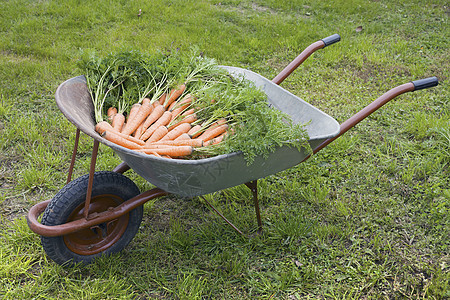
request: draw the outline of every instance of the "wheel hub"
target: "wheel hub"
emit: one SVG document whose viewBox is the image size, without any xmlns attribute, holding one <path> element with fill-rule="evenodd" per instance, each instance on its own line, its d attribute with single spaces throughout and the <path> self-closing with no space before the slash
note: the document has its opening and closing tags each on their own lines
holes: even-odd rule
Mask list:
<svg viewBox="0 0 450 300">
<path fill-rule="evenodd" d="M 126 230 L 129 219 L 129 213 L 119 217 L 119 218 L 93 226 L 87 229 L 81 230 L 71 234 L 64 236 L 64 242 L 69 249 L 73 252 L 80 255 L 92 255 L 104 251 L 116 243 L 121 237 Z M 121 204 L 123 201 L 119 196 L 108 194 L 91 197 L 91 202 L 89 208 L 89 214 L 96 213 L 100 213 L 106 211 L 110 208 L 113 208 Z M 67 221 L 69 222 L 84 218 L 84 203 L 82 203 L 72 212 Z"/>
</svg>

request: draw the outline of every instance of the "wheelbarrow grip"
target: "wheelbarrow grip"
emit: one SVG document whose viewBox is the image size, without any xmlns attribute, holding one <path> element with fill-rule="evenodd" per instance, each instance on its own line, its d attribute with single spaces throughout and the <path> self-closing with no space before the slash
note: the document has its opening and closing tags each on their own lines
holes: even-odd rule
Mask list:
<svg viewBox="0 0 450 300">
<path fill-rule="evenodd" d="M 341 38 L 339 34 L 334 34 L 321 40 L 324 44 L 324 48 L 325 47 L 340 41 Z"/>
<path fill-rule="evenodd" d="M 309 46 L 302 52 L 287 66 L 274 78 L 271 80 L 276 84 L 280 84 L 287 77 L 314 52 L 327 46 L 340 41 L 340 37 L 337 33 L 333 35 L 325 38 L 314 43 Z"/>
<path fill-rule="evenodd" d="M 437 86 L 439 82 L 437 77 L 431 77 L 423 79 L 414 81 L 412 81 L 412 82 L 414 86 L 414 91 L 415 91 L 432 87 Z"/>
</svg>

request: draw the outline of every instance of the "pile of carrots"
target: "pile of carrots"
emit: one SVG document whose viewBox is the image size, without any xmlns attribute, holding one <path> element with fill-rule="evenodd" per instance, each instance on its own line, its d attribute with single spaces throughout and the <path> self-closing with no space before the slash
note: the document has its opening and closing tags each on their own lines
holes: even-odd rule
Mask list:
<svg viewBox="0 0 450 300">
<path fill-rule="evenodd" d="M 107 112 L 108 120 L 97 123 L 95 129 L 102 137 L 112 142 L 129 149 L 158 157 L 173 158 L 182 158 L 193 154 L 195 148 L 204 147 L 220 143 L 227 135 L 229 126 L 224 118 L 213 122 L 202 121 L 197 118 L 196 111 L 194 107 L 194 97 L 186 92 L 186 85 L 182 84 L 168 93 L 164 93 L 154 101 L 146 98 L 132 106 L 127 116 L 117 111 L 116 107 L 110 107 Z"/>
</svg>

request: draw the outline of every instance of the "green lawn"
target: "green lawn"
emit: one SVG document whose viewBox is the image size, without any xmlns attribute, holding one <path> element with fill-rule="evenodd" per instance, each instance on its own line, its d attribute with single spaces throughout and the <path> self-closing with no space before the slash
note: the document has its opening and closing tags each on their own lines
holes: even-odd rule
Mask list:
<svg viewBox="0 0 450 300">
<path fill-rule="evenodd" d="M 11 0 L 0 2 L 0 295 L 5 299 L 381 299 L 444 299 L 450 297 L 449 278 L 450 125 L 449 82 L 449 2 L 442 0 L 337 0 L 333 1 L 273 0 L 183 1 L 179 0 L 129 1 L 46 1 Z M 212 211 L 201 198 L 185 199 L 175 196 L 164 197 L 144 206 L 144 219 L 137 235 L 128 247 L 119 254 L 103 258 L 90 265 L 64 268 L 49 260 L 41 246 L 39 236 L 29 230 L 25 218 L 27 212 L 34 204 L 51 198 L 64 186 L 76 130 L 61 114 L 54 101 L 55 88 L 65 80 L 81 74 L 76 65 L 83 52 L 94 50 L 100 54 L 133 49 L 150 52 L 175 48 L 186 52 L 192 44 L 221 64 L 250 69 L 270 79 L 277 74 L 309 44 L 335 33 L 341 34 L 340 42 L 315 53 L 282 83 L 283 87 L 335 118 L 340 123 L 394 86 L 435 75 L 441 83 L 437 87 L 401 95 L 304 163 L 258 181 L 264 229 L 263 235 L 246 238 L 239 235 Z M 256 224 L 250 191 L 244 185 L 205 196 L 245 232 L 255 232 Z M 74 177 L 88 173 L 93 141 L 82 134 Z M 102 144 L 96 168 L 111 171 L 121 160 Z M 131 171 L 126 174 L 144 191 L 153 187 Z"/>
</svg>

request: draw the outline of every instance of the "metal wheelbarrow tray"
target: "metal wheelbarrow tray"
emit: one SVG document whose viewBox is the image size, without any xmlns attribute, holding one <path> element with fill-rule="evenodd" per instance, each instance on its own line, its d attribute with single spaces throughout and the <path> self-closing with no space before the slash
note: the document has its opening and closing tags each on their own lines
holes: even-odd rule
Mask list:
<svg viewBox="0 0 450 300">
<path fill-rule="evenodd" d="M 83 132 L 98 141 L 112 148 L 126 164 L 132 168 L 135 172 L 152 184 L 170 193 L 188 197 L 192 197 L 207 194 L 264 177 L 294 166 L 302 161 L 308 154 L 304 151 L 300 152 L 294 148 L 285 146 L 277 149 L 266 159 L 258 156 L 253 163 L 248 165 L 242 153 L 232 153 L 198 160 L 178 159 L 167 159 L 141 153 L 117 145 L 101 137 L 94 129 L 95 124 L 93 116 L 94 108 L 85 81 L 83 77 L 76 77 L 61 84 L 56 93 L 56 100 L 60 109 L 67 119 Z M 233 67 L 223 67 L 233 74 L 241 74 L 252 81 L 266 93 L 271 104 L 278 109 L 291 115 L 295 123 L 307 124 L 306 128 L 310 138 L 309 142 L 312 148 L 318 145 L 326 139 L 335 136 L 339 133 L 339 124 L 331 117 L 269 80 L 251 71 Z"/>
<path fill-rule="evenodd" d="M 42 243 L 48 255 L 55 261 L 61 264 L 82 262 L 87 264 L 100 255 L 118 252 L 128 244 L 137 232 L 142 216 L 142 205 L 151 199 L 170 194 L 174 194 L 186 197 L 200 196 L 245 183 L 252 191 L 258 225 L 258 233 L 262 231 L 262 225 L 257 194 L 257 180 L 294 166 L 307 159 L 311 155 L 307 151 L 285 146 L 278 148 L 266 158 L 257 157 L 252 164 L 247 164 L 243 154 L 238 152 L 197 160 L 171 159 L 161 158 L 126 149 L 103 138 L 95 131 L 94 109 L 84 76 L 79 76 L 61 83 L 56 92 L 56 103 L 63 114 L 77 129 L 76 139 L 66 185 L 54 198 L 37 204 L 31 208 L 27 216 L 29 227 L 36 233 L 42 236 Z M 340 37 L 336 34 L 312 44 L 308 47 L 278 75 L 273 80 L 269 80 L 258 74 L 242 68 L 223 66 L 231 75 L 238 76 L 242 75 L 264 91 L 270 104 L 281 111 L 290 115 L 295 123 L 305 124 L 313 154 L 317 152 L 389 101 L 402 93 L 434 86 L 438 84 L 437 78 L 433 77 L 404 84 L 389 91 L 346 121 L 340 124 L 333 118 L 279 86 L 282 81 L 315 51 L 339 41 Z M 80 131 L 94 139 L 90 170 L 89 174 L 75 180 L 71 181 Z M 109 146 L 124 161 L 110 173 L 95 172 L 95 165 L 99 143 Z M 134 184 L 122 174 L 130 168 L 157 188 L 141 193 Z M 239 233 L 244 234 L 208 203 L 221 217 Z M 71 199 L 76 193 L 78 197 L 75 204 Z M 37 218 L 44 212 L 42 223 Z M 99 183 L 101 187 L 95 187 Z"/>
</svg>

